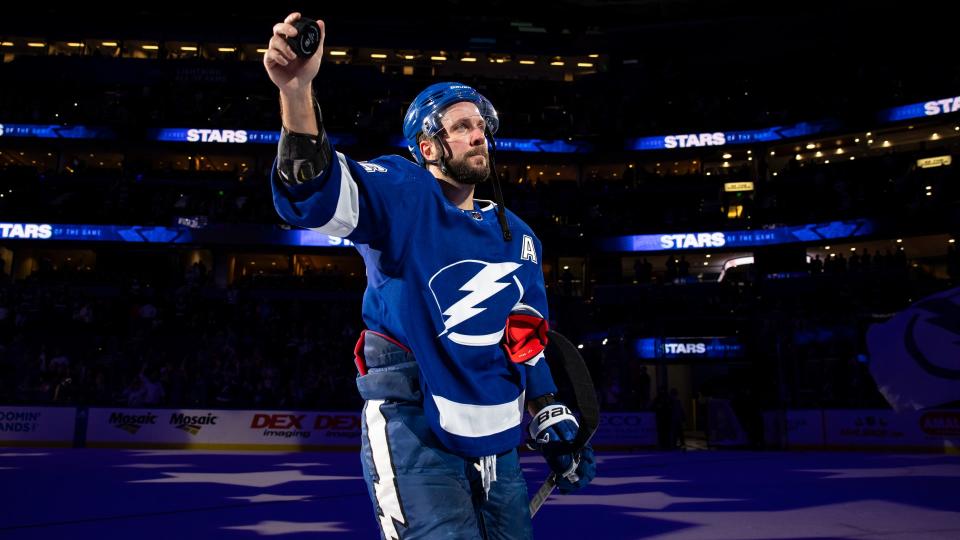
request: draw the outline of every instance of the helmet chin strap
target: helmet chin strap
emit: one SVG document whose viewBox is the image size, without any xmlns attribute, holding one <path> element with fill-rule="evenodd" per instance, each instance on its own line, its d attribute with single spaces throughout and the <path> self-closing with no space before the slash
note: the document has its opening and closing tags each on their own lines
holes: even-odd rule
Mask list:
<svg viewBox="0 0 960 540">
<path fill-rule="evenodd" d="M 497 217 L 503 234 L 504 242 L 511 242 L 512 236 L 506 217 L 504 201 L 494 156 L 496 148 L 496 144 L 492 134 L 488 129 L 485 133 L 489 143 L 488 156 L 489 154 L 490 171 L 493 181 L 494 199 L 497 205 Z"/>
<path fill-rule="evenodd" d="M 437 166 L 442 174 L 450 178 L 449 170 L 446 164 L 446 159 L 448 154 L 452 154 L 447 145 L 438 134 L 430 138 L 436 143 L 438 148 L 440 148 L 440 155 L 438 160 L 427 160 L 424 156 L 424 166 L 432 165 Z"/>
<path fill-rule="evenodd" d="M 510 242 L 513 238 L 506 218 L 504 201 L 494 156 L 496 148 L 496 144 L 492 134 L 489 130 L 485 130 L 485 136 L 488 142 L 488 159 L 490 167 L 489 175 L 493 181 L 494 201 L 497 205 L 496 214 L 503 236 L 505 242 Z M 441 150 L 438 160 L 427 160 L 424 156 L 424 164 L 437 166 L 442 174 L 451 178 L 446 164 L 447 156 L 453 154 L 446 143 L 440 136 L 434 136 L 433 139 Z"/>
</svg>

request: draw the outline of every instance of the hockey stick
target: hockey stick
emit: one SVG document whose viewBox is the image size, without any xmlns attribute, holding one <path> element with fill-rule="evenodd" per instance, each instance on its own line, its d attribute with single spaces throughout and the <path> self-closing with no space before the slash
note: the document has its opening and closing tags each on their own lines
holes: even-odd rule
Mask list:
<svg viewBox="0 0 960 540">
<path fill-rule="evenodd" d="M 547 356 L 553 360 L 558 360 L 569 379 L 572 387 L 575 410 L 580 411 L 580 426 L 573 443 L 578 460 L 579 452 L 589 441 L 596 431 L 599 420 L 599 407 L 597 397 L 589 371 L 577 348 L 564 336 L 551 330 L 546 333 L 548 337 Z M 530 501 L 529 510 L 532 518 L 553 491 L 557 483 L 557 473 L 552 472 Z"/>
</svg>

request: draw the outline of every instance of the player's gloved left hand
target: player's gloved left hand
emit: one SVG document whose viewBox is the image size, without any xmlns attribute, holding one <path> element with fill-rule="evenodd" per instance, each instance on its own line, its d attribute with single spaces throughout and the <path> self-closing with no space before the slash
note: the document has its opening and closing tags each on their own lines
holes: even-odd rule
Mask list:
<svg viewBox="0 0 960 540">
<path fill-rule="evenodd" d="M 542 408 L 529 424 L 529 431 L 536 447 L 540 449 L 552 471 L 557 474 L 557 486 L 562 494 L 573 492 L 589 484 L 596 475 L 596 466 L 592 447 L 588 444 L 578 450 L 573 445 L 579 425 L 569 408 L 561 403 L 552 403 Z"/>
</svg>

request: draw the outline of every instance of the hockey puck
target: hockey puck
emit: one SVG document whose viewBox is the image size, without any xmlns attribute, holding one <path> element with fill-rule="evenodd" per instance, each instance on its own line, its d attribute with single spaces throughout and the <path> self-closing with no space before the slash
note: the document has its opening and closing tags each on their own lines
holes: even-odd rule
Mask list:
<svg viewBox="0 0 960 540">
<path fill-rule="evenodd" d="M 306 58 L 311 56 L 316 52 L 319 47 L 321 38 L 320 28 L 316 21 L 306 18 L 301 18 L 291 24 L 296 28 L 298 32 L 296 36 L 286 38 L 288 44 L 294 52 L 300 58 Z"/>
</svg>

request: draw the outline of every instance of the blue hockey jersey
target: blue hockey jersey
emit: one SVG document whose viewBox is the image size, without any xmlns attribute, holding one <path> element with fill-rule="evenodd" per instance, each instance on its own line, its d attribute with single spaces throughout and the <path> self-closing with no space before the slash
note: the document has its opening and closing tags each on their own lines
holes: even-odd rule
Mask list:
<svg viewBox="0 0 960 540">
<path fill-rule="evenodd" d="M 364 259 L 368 278 L 361 311 L 367 328 L 393 337 L 411 349 L 420 368 L 425 414 L 434 433 L 448 449 L 465 457 L 490 456 L 514 448 L 523 441 L 522 423 L 526 399 L 557 391 L 548 367 L 541 355 L 518 365 L 509 360 L 499 345 L 509 313 L 521 310 L 549 318 L 543 278 L 541 244 L 529 227 L 509 210 L 505 213 L 514 239 L 504 242 L 493 202 L 476 200 L 474 211 L 460 210 L 443 195 L 439 182 L 425 169 L 399 156 L 386 156 L 367 162 L 357 162 L 336 151 L 331 165 L 319 176 L 302 184 L 287 187 L 279 178 L 274 165 L 271 183 L 276 211 L 288 223 L 353 241 Z"/>
</svg>

